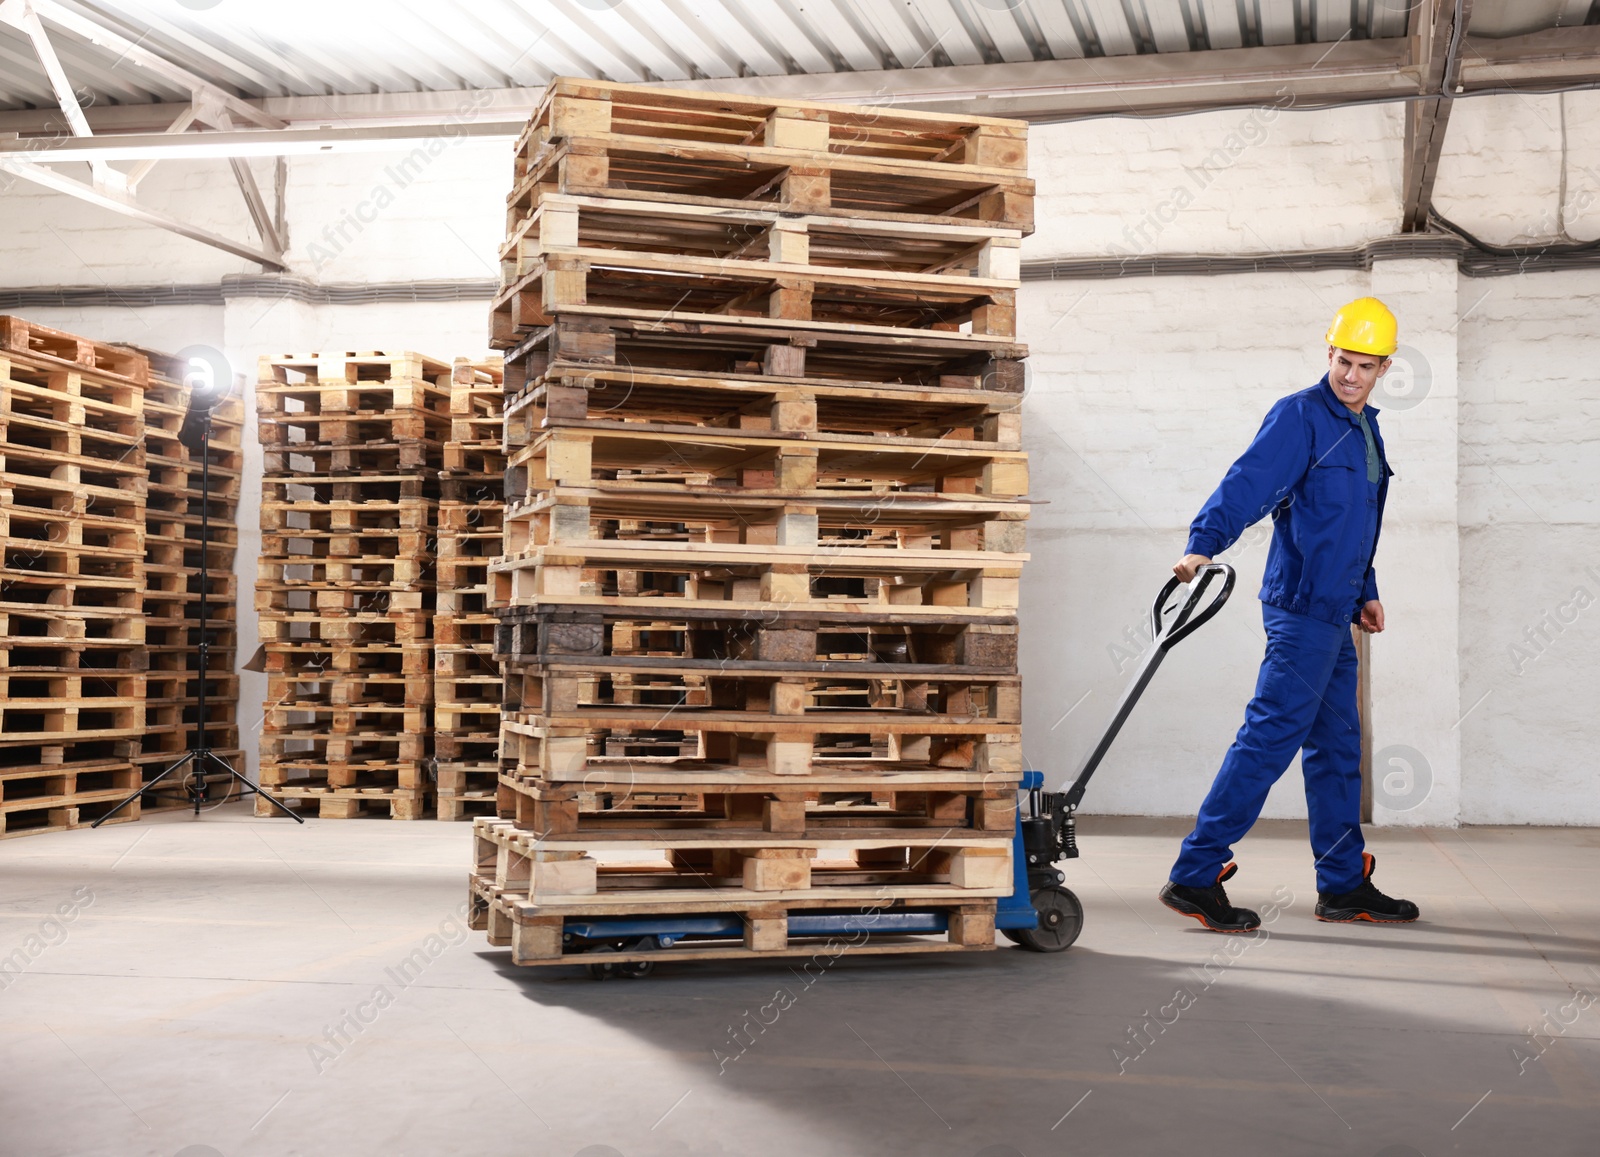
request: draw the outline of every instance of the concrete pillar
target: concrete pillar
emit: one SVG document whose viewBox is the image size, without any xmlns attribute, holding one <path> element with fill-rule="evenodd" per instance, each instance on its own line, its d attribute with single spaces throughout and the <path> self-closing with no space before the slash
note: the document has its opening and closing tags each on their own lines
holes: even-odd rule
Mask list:
<svg viewBox="0 0 1600 1157">
<path fill-rule="evenodd" d="M 1394 472 L 1375 566 L 1388 629 L 1371 640 L 1373 822 L 1379 825 L 1454 825 L 1459 822 L 1461 793 L 1460 720 L 1471 704 L 1462 702 L 1459 675 L 1459 522 L 1457 345 L 1458 313 L 1458 270 L 1450 260 L 1393 260 L 1374 264 L 1370 290 L 1398 315 L 1401 342 L 1391 371 L 1372 395 Z"/>
</svg>

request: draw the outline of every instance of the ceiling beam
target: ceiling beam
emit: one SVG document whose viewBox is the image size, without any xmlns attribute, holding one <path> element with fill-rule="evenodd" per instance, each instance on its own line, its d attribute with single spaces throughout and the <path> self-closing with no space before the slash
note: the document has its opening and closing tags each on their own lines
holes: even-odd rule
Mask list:
<svg viewBox="0 0 1600 1157">
<path fill-rule="evenodd" d="M 29 0 L 0 0 L 0 23 L 14 26 L 28 37 L 51 86 L 61 113 L 75 137 L 86 137 L 93 134 L 84 114 L 82 107 L 40 19 Z M 103 161 L 91 161 L 94 184 L 116 188 L 127 188 L 123 174 Z"/>
<path fill-rule="evenodd" d="M 1372 40 L 1016 63 L 672 82 L 673 87 L 899 106 L 907 109 L 1010 116 L 1039 121 L 1121 114 L 1158 116 L 1206 109 L 1293 102 L 1298 108 L 1353 100 L 1414 99 L 1422 81 L 1409 37 Z M 239 104 L 296 132 L 326 133 L 325 142 L 341 148 L 370 139 L 375 147 L 399 147 L 440 134 L 499 136 L 507 123 L 524 123 L 543 97 L 542 87 L 228 100 L 238 122 Z M 1459 51 L 1461 96 L 1508 88 L 1561 88 L 1600 82 L 1600 26 L 1579 26 L 1496 40 L 1467 36 Z M 186 107 L 176 101 L 128 105 L 94 105 L 82 111 L 95 134 L 123 136 L 119 144 L 133 149 L 136 134 L 161 134 Z M 0 136 L 13 132 L 25 138 L 58 137 L 63 131 L 60 112 L 44 109 L 0 111 Z M 320 151 L 309 137 L 286 137 L 282 148 L 271 147 L 260 135 L 247 141 L 256 156 Z M 199 133 L 182 145 L 205 152 Z"/>
<path fill-rule="evenodd" d="M 1416 92 L 1416 74 L 1408 72 L 1410 47 L 1403 38 L 1073 59 L 794 76 L 769 76 L 676 83 L 681 88 L 891 105 L 919 111 L 962 112 L 1034 120 L 1052 120 L 1122 114 L 1153 115 L 1253 104 L 1316 104 L 1411 95 Z"/>
<path fill-rule="evenodd" d="M 261 129 L 232 129 L 201 132 L 170 132 L 102 134 L 83 138 L 60 136 L 0 137 L 0 158 L 30 159 L 40 162 L 230 158 L 305 155 L 347 151 L 405 151 L 443 139 L 515 140 L 525 127 L 525 118 L 425 126 Z"/>
<path fill-rule="evenodd" d="M 221 103 L 231 112 L 265 128 L 281 128 L 284 122 L 225 89 L 145 48 L 127 37 L 52 0 L 29 0 L 29 6 L 41 18 L 116 54 L 118 64 L 126 63 L 143 69 L 189 92 L 194 100 L 206 97 Z"/>
<path fill-rule="evenodd" d="M 268 270 L 288 271 L 281 257 L 238 242 L 138 204 L 111 191 L 73 179 L 43 165 L 27 161 L 0 157 L 0 169 L 24 180 L 65 194 L 142 222 L 159 227 L 259 264 Z"/>
<path fill-rule="evenodd" d="M 1459 82 L 1464 96 L 1483 89 L 1557 88 L 1600 82 L 1600 24 L 1549 29 L 1524 35 L 1497 39 L 1467 36 L 1462 44 Z"/>
<path fill-rule="evenodd" d="M 487 121 L 524 123 L 544 98 L 544 87 L 495 89 L 353 94 L 310 97 L 272 97 L 248 103 L 294 129 L 336 128 L 345 129 L 411 127 L 422 137 L 451 127 Z M 134 133 L 160 131 L 170 123 L 184 105 L 173 101 L 131 105 L 95 104 L 84 111 L 95 133 Z M 0 134 L 14 132 L 25 136 L 59 134 L 61 130 L 60 115 L 50 110 L 0 110 Z"/>
<path fill-rule="evenodd" d="M 1420 232 L 1427 229 L 1432 195 L 1460 70 L 1461 44 L 1470 15 L 1471 0 L 1423 0 L 1412 13 L 1411 29 L 1412 55 L 1419 70 L 1418 91 L 1426 97 L 1406 105 L 1403 156 L 1401 232 Z"/>
</svg>

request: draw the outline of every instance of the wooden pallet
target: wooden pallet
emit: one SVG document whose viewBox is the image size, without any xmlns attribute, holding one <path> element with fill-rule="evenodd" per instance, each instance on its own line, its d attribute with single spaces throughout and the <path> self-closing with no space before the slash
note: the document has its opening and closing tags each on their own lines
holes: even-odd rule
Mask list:
<svg viewBox="0 0 1600 1157">
<path fill-rule="evenodd" d="M 311 441 L 281 437 L 296 431 L 280 426 L 270 427 L 273 438 L 263 435 L 260 440 L 264 448 L 263 467 L 268 475 L 299 477 L 364 473 L 387 474 L 417 470 L 435 470 L 443 458 L 443 446 L 437 439 L 417 438 L 401 439 L 388 430 L 377 431 L 378 437 L 370 440 L 360 436 L 366 432 L 356 425 L 355 434 L 331 435 L 324 441 Z"/>
<path fill-rule="evenodd" d="M 903 616 L 908 623 L 920 616 L 946 614 L 952 607 L 982 613 L 1014 613 L 1018 606 L 1020 569 L 1028 555 L 987 551 L 911 550 L 872 552 L 846 548 L 824 550 L 815 545 L 697 544 L 690 550 L 680 543 L 598 539 L 553 543 L 506 556 L 490 565 L 491 602 L 496 608 L 558 602 L 569 605 L 604 600 L 654 598 L 704 607 L 719 602 L 757 611 L 804 609 L 813 604 L 828 604 L 870 615 Z"/>
<path fill-rule="evenodd" d="M 434 572 L 431 560 L 427 555 L 354 557 L 322 557 L 299 554 L 286 556 L 264 556 L 258 559 L 258 583 L 274 588 L 294 588 L 413 589 L 431 581 Z"/>
<path fill-rule="evenodd" d="M 262 478 L 264 506 L 311 510 L 320 507 L 337 507 L 359 515 L 366 506 L 378 517 L 387 518 L 396 508 L 430 520 L 437 497 L 436 479 L 414 472 L 348 475 L 308 474 L 269 475 Z"/>
<path fill-rule="evenodd" d="M 6 838 L 89 827 L 96 820 L 108 814 L 127 792 L 90 796 L 52 802 L 42 801 L 35 805 L 19 805 L 16 809 L 0 811 L 0 838 Z M 112 824 L 132 822 L 141 818 L 141 802 L 136 800 L 105 821 Z"/>
<path fill-rule="evenodd" d="M 512 963 L 521 966 L 648 963 L 809 958 L 823 969 L 845 951 L 862 956 L 983 951 L 995 949 L 995 902 L 973 902 L 940 897 L 919 897 L 913 901 L 887 894 L 867 899 L 859 896 L 815 897 L 804 906 L 775 902 L 734 910 L 741 931 L 725 938 L 697 939 L 666 951 L 600 944 L 607 949 L 602 957 L 590 957 L 576 944 L 563 955 L 566 914 L 554 915 L 514 893 L 499 893 L 492 884 L 473 879 L 469 887 L 469 928 L 486 932 L 490 947 L 510 947 Z M 859 922 L 869 927 L 880 913 L 937 912 L 947 915 L 947 931 L 942 941 L 923 935 L 876 934 L 859 945 L 833 934 L 806 931 L 806 916 L 848 912 L 854 909 L 862 918 Z M 682 914 L 703 914 L 686 908 Z"/>
<path fill-rule="evenodd" d="M 855 219 L 898 217 L 932 223 L 989 220 L 1031 230 L 1033 185 L 1026 177 L 1026 127 L 1018 122 L 903 113 L 787 100 L 779 102 L 729 94 L 675 92 L 601 82 L 558 79 L 516 146 L 515 188 L 508 198 L 508 233 L 533 211 L 541 194 L 592 193 L 662 201 L 738 207 L 768 201 L 790 211 L 837 212 Z"/>
<path fill-rule="evenodd" d="M 346 717 L 322 726 L 317 723 L 278 722 L 269 718 L 263 726 L 261 748 L 264 763 L 295 767 L 302 771 L 315 767 L 359 768 L 364 767 L 417 772 L 427 760 L 428 744 L 424 728 L 401 729 L 378 726 L 362 729 L 360 721 Z"/>
<path fill-rule="evenodd" d="M 865 886 L 911 889 L 920 887 L 973 893 L 974 898 L 1009 894 L 1012 882 L 1012 833 L 958 828 L 893 828 L 837 827 L 794 834 L 720 828 L 678 828 L 666 830 L 643 826 L 566 834 L 534 834 L 497 819 L 474 824 L 478 876 L 505 890 L 525 890 L 531 900 L 605 905 L 628 892 L 645 908 L 682 901 L 685 888 L 706 888 L 727 902 L 750 898 L 736 893 L 799 893 L 814 889 Z M 663 857 L 658 861 L 640 859 L 653 853 Z"/>
<path fill-rule="evenodd" d="M 324 752 L 290 752 L 286 754 L 269 754 L 264 750 L 260 773 L 262 786 L 304 789 L 317 787 L 327 791 L 388 790 L 409 791 L 426 789 L 429 779 L 428 765 L 425 760 L 385 759 L 374 753 L 363 753 L 362 757 L 348 760 L 322 758 Z"/>
<path fill-rule="evenodd" d="M 638 318 L 624 311 L 589 308 L 584 314 L 563 313 L 507 350 L 505 391 L 509 402 L 543 381 L 584 387 L 587 372 L 687 375 L 764 388 L 792 385 L 812 392 L 830 386 L 846 390 L 885 390 L 913 395 L 919 391 L 984 391 L 991 401 L 996 394 L 1021 394 L 1025 388 L 1024 346 L 988 336 L 929 330 L 913 334 L 819 328 L 779 319 L 730 318 L 683 321 L 660 317 Z M 628 390 L 597 384 L 606 394 L 596 404 L 606 411 L 625 404 Z M 581 416 L 564 410 L 556 416 Z"/>
<path fill-rule="evenodd" d="M 290 402 L 298 402 L 307 412 L 416 409 L 448 411 L 454 365 L 411 351 L 386 352 L 376 351 L 341 352 L 335 351 L 303 355 L 265 355 L 258 359 L 258 413 L 283 413 Z"/>
<path fill-rule="evenodd" d="M 564 77 L 553 80 L 517 143 L 517 176 L 525 175 L 544 142 L 597 130 L 646 142 L 692 142 L 751 145 L 806 154 L 824 153 L 958 167 L 975 165 L 1026 172 L 1026 125 L 1020 121 L 820 102 L 695 90 L 670 90 L 652 86 Z"/>
<path fill-rule="evenodd" d="M 605 482 L 614 494 L 630 487 L 678 486 L 680 494 L 710 499 L 730 491 L 787 497 L 798 503 L 833 492 L 870 496 L 903 493 L 1018 499 L 1028 492 L 1026 453 L 980 442 L 950 443 L 933 440 L 880 440 L 832 435 L 801 439 L 772 433 L 704 431 L 687 438 L 683 432 L 657 429 L 603 429 L 557 427 L 546 431 L 509 458 L 506 494 L 510 503 L 539 494 L 551 484 L 592 487 Z"/>
<path fill-rule="evenodd" d="M 315 806 L 318 819 L 352 819 L 364 816 L 383 816 L 396 820 L 417 820 L 425 818 L 429 800 L 423 789 L 339 788 L 287 784 L 273 787 L 271 794 L 287 805 L 301 811 L 308 811 Z M 264 799 L 256 797 L 255 816 L 266 817 L 281 814 L 273 805 Z"/>
<path fill-rule="evenodd" d="M 957 291 L 962 280 L 1005 288 L 1019 278 L 1021 233 L 1016 229 L 978 225 L 943 225 L 835 217 L 756 208 L 742 209 L 552 194 L 541 197 L 537 210 L 513 232 L 501 249 L 502 288 L 510 288 L 551 259 L 572 256 L 591 263 L 646 264 L 667 257 L 674 272 L 722 274 L 745 270 L 760 277 L 793 274 L 816 277 L 818 270 L 833 270 L 879 290 L 910 286 Z"/>
<path fill-rule="evenodd" d="M 782 777 L 803 777 L 838 771 L 904 771 L 953 777 L 963 771 L 978 781 L 993 772 L 1011 776 L 1022 771 L 1020 724 L 985 719 L 933 721 L 865 711 L 853 719 L 845 713 L 827 720 L 769 714 L 701 713 L 689 720 L 651 711 L 617 711 L 574 718 L 563 715 L 501 716 L 501 758 L 515 760 L 520 771 L 554 782 L 582 782 L 593 772 L 620 762 L 650 760 L 676 773 L 682 790 L 690 790 L 724 772 L 753 772 L 769 781 Z M 642 751 L 607 751 L 608 743 L 620 744 L 634 736 Z M 663 754 L 652 754 L 648 745 L 653 737 L 672 747 Z"/>
<path fill-rule="evenodd" d="M 86 825 L 105 813 L 141 783 L 140 772 L 127 760 L 128 743 L 112 747 L 80 742 L 78 751 L 67 750 L 64 754 L 79 756 L 59 762 L 27 763 L 37 752 L 32 748 L 0 744 L 0 838 L 46 831 L 65 830 Z M 131 820 L 140 818 L 137 800 L 117 818 Z"/>
<path fill-rule="evenodd" d="M 498 776 L 500 815 L 514 819 L 519 829 L 537 835 L 573 835 L 643 827 L 653 831 L 728 830 L 797 834 L 858 828 L 888 829 L 913 828 L 963 829 L 1012 834 L 1017 816 L 1016 791 L 1021 775 L 991 774 L 978 781 L 964 773 L 941 769 L 872 772 L 818 768 L 805 780 L 764 775 L 754 769 L 682 772 L 659 764 L 616 762 L 591 766 L 582 781 L 545 779 L 539 772 L 512 766 Z"/>
<path fill-rule="evenodd" d="M 267 644 L 280 643 L 311 648 L 318 644 L 324 645 L 315 649 L 329 649 L 326 645 L 336 644 L 339 650 L 350 644 L 393 646 L 431 643 L 432 619 L 425 611 L 341 615 L 292 612 L 278 612 L 262 617 L 259 624 L 260 638 Z"/>
<path fill-rule="evenodd" d="M 878 618 L 823 603 L 811 607 L 752 610 L 713 605 L 662 605 L 661 599 L 614 600 L 500 610 L 495 653 L 500 660 L 586 668 L 596 660 L 647 668 L 668 662 L 683 671 L 789 670 L 835 675 L 865 670 L 886 674 L 1011 674 L 1017 670 L 1017 617 L 948 607 L 907 620 L 900 611 Z"/>
<path fill-rule="evenodd" d="M 346 640 L 318 641 L 313 640 L 299 641 L 271 641 L 264 645 L 266 673 L 270 676 L 302 673 L 316 677 L 329 673 L 385 672 L 410 676 L 426 675 L 432 670 L 433 650 L 431 641 L 393 644 L 352 642 Z"/>
<path fill-rule="evenodd" d="M 504 710 L 510 717 L 539 714 L 580 719 L 587 715 L 658 710 L 681 726 L 705 711 L 741 711 L 763 716 L 851 717 L 866 712 L 915 717 L 932 722 L 979 719 L 1010 724 L 1020 720 L 1020 686 L 1018 675 L 964 673 L 945 675 L 818 674 L 792 671 L 687 671 L 668 661 L 646 668 L 597 660 L 581 669 L 510 663 L 491 675 L 435 675 L 437 687 L 452 689 L 456 702 L 471 703 L 492 688 L 500 690 Z"/>
<path fill-rule="evenodd" d="M 715 544 L 810 546 L 829 562 L 843 557 L 880 561 L 892 567 L 905 550 L 1014 555 L 1024 551 L 1028 505 L 1015 499 L 906 493 L 878 494 L 824 493 L 799 502 L 784 497 L 733 492 L 716 503 L 697 500 L 673 485 L 600 484 L 589 487 L 554 485 L 509 510 L 502 535 L 505 555 L 513 556 L 548 544 L 575 541 L 683 543 L 685 556 Z"/>
<path fill-rule="evenodd" d="M 101 342 L 47 327 L 13 316 L 0 316 L 0 348 L 47 366 L 73 367 L 93 371 L 96 377 L 115 377 L 142 388 L 149 381 L 149 361 L 142 354 L 121 346 Z"/>
<path fill-rule="evenodd" d="M 790 212 L 757 206 L 744 208 L 543 193 L 531 215 L 517 225 L 501 248 L 502 287 L 516 283 L 543 256 L 568 253 L 605 255 L 604 259 L 622 261 L 642 253 L 777 265 L 810 265 L 901 274 L 1007 280 L 1019 278 L 1020 230 L 985 224 L 947 225 Z"/>
<path fill-rule="evenodd" d="M 845 329 L 858 334 L 878 334 L 911 340 L 921 331 L 932 330 L 1010 340 L 1016 335 L 1016 290 L 1011 280 L 945 277 L 916 274 L 865 274 L 824 266 L 630 254 L 623 265 L 607 265 L 605 252 L 576 250 L 532 259 L 529 271 L 497 296 L 492 306 L 490 344 L 502 349 L 515 347 L 523 336 L 549 325 L 555 317 L 621 310 L 634 316 L 679 321 L 722 321 L 727 318 L 783 319 L 802 329 Z"/>
<path fill-rule="evenodd" d="M 364 615 L 431 611 L 434 597 L 431 580 L 411 585 L 366 583 L 333 585 L 310 583 L 282 585 L 258 583 L 255 598 L 258 612 L 275 614 Z"/>
<path fill-rule="evenodd" d="M 1020 449 L 1021 423 L 1016 396 L 979 390 L 888 388 L 816 384 L 780 385 L 776 382 L 602 367 L 548 375 L 509 403 L 505 417 L 505 446 L 512 452 L 535 441 L 545 430 L 556 427 L 618 432 L 634 429 L 677 432 L 692 438 L 714 431 L 749 431 L 758 436 L 848 441 L 879 437 L 1010 450 Z"/>
</svg>

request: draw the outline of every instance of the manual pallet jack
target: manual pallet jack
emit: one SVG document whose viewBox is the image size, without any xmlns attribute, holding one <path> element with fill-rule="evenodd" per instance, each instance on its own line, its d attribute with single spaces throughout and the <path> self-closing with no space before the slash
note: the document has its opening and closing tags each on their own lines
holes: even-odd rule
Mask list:
<svg viewBox="0 0 1600 1157">
<path fill-rule="evenodd" d="M 1075 813 L 1089 783 L 1168 651 L 1218 613 L 1231 594 L 1237 576 L 1230 565 L 1212 562 L 1199 569 L 1184 598 L 1177 595 L 1184 585 L 1176 576 L 1167 582 L 1151 606 L 1151 645 L 1102 735 L 1065 792 L 1044 792 L 1042 771 L 1024 771 L 1020 788 L 1027 793 L 1027 815 L 1018 818 L 1013 848 L 1013 892 L 997 902 L 995 930 L 1025 949 L 1047 953 L 1061 952 L 1074 943 L 1083 927 L 1084 909 L 1055 863 L 1078 856 Z M 615 976 L 642 977 L 652 972 L 654 960 L 604 961 L 603 955 L 737 938 L 743 933 L 740 916 L 573 918 L 563 927 L 564 955 L 586 964 L 596 980 Z M 827 936 L 844 938 L 943 934 L 948 931 L 948 916 L 942 911 L 882 911 L 869 913 L 797 914 L 788 918 L 790 936 Z M 601 955 L 599 962 L 582 958 L 592 953 Z"/>
</svg>

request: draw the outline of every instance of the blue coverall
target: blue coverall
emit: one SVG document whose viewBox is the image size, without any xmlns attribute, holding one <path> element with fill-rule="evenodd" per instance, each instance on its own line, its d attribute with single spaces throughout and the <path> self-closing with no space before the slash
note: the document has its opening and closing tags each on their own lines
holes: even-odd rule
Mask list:
<svg viewBox="0 0 1600 1157">
<path fill-rule="evenodd" d="M 1357 709 L 1357 657 L 1350 629 L 1365 602 L 1378 598 L 1373 562 L 1390 475 L 1373 406 L 1363 410 L 1376 442 L 1380 466 L 1378 482 L 1368 482 L 1366 441 L 1357 417 L 1337 399 L 1325 375 L 1317 385 L 1283 398 L 1271 408 L 1251 445 L 1232 467 L 1193 521 L 1186 552 L 1214 558 L 1234 543 L 1248 526 L 1270 513 L 1275 524 L 1260 597 L 1267 640 L 1266 653 L 1246 715 L 1171 872 L 1172 882 L 1201 889 L 1212 885 L 1231 858 L 1231 848 L 1255 823 L 1271 788 L 1301 750 L 1318 892 L 1344 894 L 1362 881 L 1364 841 L 1360 829 L 1360 730 Z"/>
</svg>

